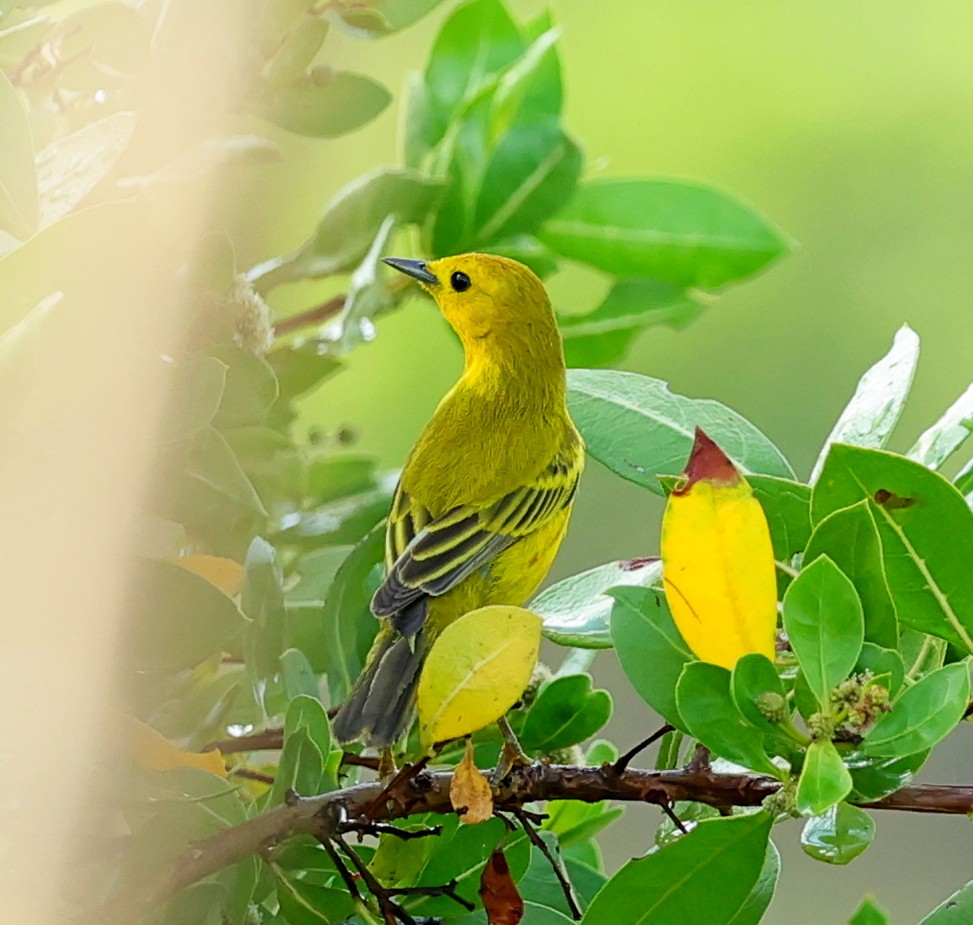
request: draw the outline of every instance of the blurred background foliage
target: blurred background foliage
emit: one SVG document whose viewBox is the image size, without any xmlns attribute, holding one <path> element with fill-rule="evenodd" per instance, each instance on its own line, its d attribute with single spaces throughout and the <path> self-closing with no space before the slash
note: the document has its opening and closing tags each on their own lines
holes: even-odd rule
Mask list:
<svg viewBox="0 0 973 925">
<path fill-rule="evenodd" d="M 585 177 L 673 176 L 709 182 L 749 201 L 799 244 L 792 253 L 762 276 L 728 292 L 682 331 L 659 327 L 642 334 L 618 366 L 667 379 L 680 394 L 716 398 L 748 417 L 776 442 L 803 477 L 862 371 L 884 353 L 903 320 L 919 333 L 925 344 L 915 387 L 892 449 L 901 450 L 967 386 L 970 367 L 966 317 L 971 284 L 973 161 L 968 115 L 973 105 L 973 71 L 969 67 L 973 10 L 963 1 L 906 4 L 813 2 L 652 3 L 618 0 L 597 7 L 574 0 L 557 0 L 550 13 L 561 32 L 565 126 L 586 145 Z M 277 152 L 253 146 L 241 158 L 254 168 L 229 173 L 212 224 L 230 230 L 238 269 L 299 248 L 338 189 L 372 168 L 400 164 L 405 75 L 423 66 L 436 33 L 454 5 L 445 3 L 411 27 L 371 42 L 354 33 L 372 26 L 348 16 L 349 30 L 332 29 L 321 57 L 329 67 L 366 74 L 393 90 L 391 103 L 374 87 L 351 88 L 378 117 L 357 131 L 325 142 L 262 124 Z M 299 426 L 319 446 L 373 459 L 378 473 L 397 467 L 461 366 L 461 350 L 429 303 L 409 300 L 402 311 L 382 317 L 364 345 L 343 359 L 344 371 L 297 404 Z M 897 921 L 913 921 L 968 876 L 966 821 L 883 816 L 875 846 L 850 869 L 815 865 L 785 838 L 782 883 L 766 922 L 800 922 L 828 896 L 828 920 L 841 920 L 872 887 Z M 609 560 L 656 553 L 660 502 L 591 464 L 585 476 L 570 533 L 551 579 Z M 610 737 L 623 746 L 647 733 L 644 707 L 631 698 L 611 653 L 595 662 L 597 682 L 618 693 Z M 568 315 L 590 310 L 607 292 L 608 280 L 594 271 L 572 266 L 548 283 L 558 311 Z M 329 280 L 281 285 L 270 298 L 277 317 L 299 313 L 344 291 L 344 283 Z M 610 868 L 646 842 L 643 814 L 632 810 L 603 840 Z M 137 74 L 147 36 L 122 22 L 113 65 Z M 945 782 L 959 780 L 960 756 L 940 755 L 923 776 Z M 208 52 L 183 35 L 166 64 Z M 510 7 L 522 22 L 545 14 L 541 3 L 513 0 Z M 148 170 L 165 164 L 167 151 L 139 152 L 131 160 Z M 420 244 L 411 231 L 395 237 L 388 250 L 416 252 Z M 98 79 L 76 64 L 72 76 L 80 93 Z M 253 130 L 251 117 L 232 116 L 240 133 Z M 60 15 L 91 4 L 64 2 L 55 5 Z M 922 878 L 915 876 L 915 857 L 923 857 Z M 224 424 L 233 426 L 232 409 L 223 408 Z M 129 129 L 121 118 L 112 128 L 123 134 Z"/>
</svg>

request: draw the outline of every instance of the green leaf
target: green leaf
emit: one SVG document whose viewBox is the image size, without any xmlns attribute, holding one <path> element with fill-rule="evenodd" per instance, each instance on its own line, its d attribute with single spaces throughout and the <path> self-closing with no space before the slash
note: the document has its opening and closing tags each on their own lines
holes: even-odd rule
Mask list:
<svg viewBox="0 0 973 925">
<path fill-rule="evenodd" d="M 388 106 L 392 96 L 385 87 L 365 75 L 319 67 L 311 70 L 285 85 L 266 85 L 260 94 L 253 98 L 252 105 L 256 114 L 291 132 L 317 138 L 332 138 L 351 132 L 376 118 Z"/>
<path fill-rule="evenodd" d="M 810 511 L 811 490 L 809 486 L 788 479 L 765 475 L 749 475 L 747 479 L 766 516 L 771 537 L 775 558 L 782 561 L 788 561 L 796 553 L 804 549 L 811 534 Z"/>
<path fill-rule="evenodd" d="M 561 886 L 555 877 L 549 860 L 534 846 L 531 852 L 530 866 L 516 886 L 526 903 L 555 910 L 566 915 L 570 913 Z M 561 859 L 575 894 L 582 909 L 588 905 L 593 897 L 608 879 L 604 874 L 584 863 L 569 857 Z M 557 857 L 560 851 L 559 839 L 550 831 L 540 831 L 540 836 L 547 846 L 551 854 Z M 483 913 L 474 913 L 481 918 Z M 482 925 L 478 919 L 476 925 Z"/>
<path fill-rule="evenodd" d="M 285 434 L 268 426 L 260 425 L 233 428 L 224 432 L 225 439 L 259 495 L 269 507 L 275 508 L 282 503 L 289 509 L 304 503 L 306 488 L 306 464 L 302 450 Z"/>
<path fill-rule="evenodd" d="M 653 589 L 619 588 L 611 592 L 615 601 L 611 613 L 611 638 L 624 673 L 641 698 L 667 721 L 680 729 L 686 729 L 676 704 L 676 684 L 684 668 L 694 657 L 686 645 L 673 621 L 662 591 Z"/>
<path fill-rule="evenodd" d="M 609 623 L 613 604 L 611 589 L 626 586 L 648 587 L 661 581 L 661 562 L 658 558 L 625 560 L 607 563 L 569 577 L 548 587 L 531 601 L 530 609 L 544 619 L 544 635 L 558 644 L 586 648 L 608 648 L 612 646 Z"/>
<path fill-rule="evenodd" d="M 717 755 L 756 772 L 781 777 L 781 772 L 769 759 L 764 749 L 762 732 L 748 723 L 733 701 L 730 688 L 731 674 L 725 668 L 702 662 L 689 662 L 683 669 L 676 686 L 676 701 L 679 714 L 690 734 Z"/>
<path fill-rule="evenodd" d="M 245 632 L 244 643 L 245 660 L 252 679 L 257 683 L 277 674 L 284 645 L 285 619 L 281 572 L 274 547 L 258 535 L 251 541 L 244 563 L 244 579 L 241 591 L 241 609 L 250 621 Z"/>
<path fill-rule="evenodd" d="M 308 603 L 322 606 L 339 568 L 351 550 L 351 546 L 336 546 L 310 551 L 300 557 L 294 565 L 294 570 L 299 577 L 299 581 L 286 592 L 287 604 Z"/>
<path fill-rule="evenodd" d="M 442 3 L 442 0 L 371 0 L 370 5 L 383 15 L 387 22 L 389 32 L 397 32 L 413 24 Z"/>
<path fill-rule="evenodd" d="M 334 922 L 344 921 L 355 912 L 356 906 L 343 884 L 334 886 L 321 886 L 297 877 L 278 877 L 276 894 L 280 909 L 289 925 L 329 925 Z"/>
<path fill-rule="evenodd" d="M 813 468 L 810 480 L 812 485 L 818 478 L 831 445 L 837 443 L 873 448 L 884 448 L 900 416 L 910 391 L 919 355 L 919 338 L 908 326 L 904 325 L 896 333 L 891 350 L 863 375 L 851 400 L 842 413 L 828 437 Z"/>
<path fill-rule="evenodd" d="M 218 412 L 224 391 L 228 370 L 226 364 L 212 356 L 198 356 L 167 367 L 171 374 L 165 413 L 161 426 L 160 440 L 165 442 L 178 440 L 195 434 L 209 426 Z"/>
<path fill-rule="evenodd" d="M 543 279 L 553 274 L 559 268 L 554 254 L 535 238 L 529 235 L 519 235 L 509 239 L 491 243 L 489 252 L 502 256 L 506 256 L 525 264 L 539 277 Z"/>
<path fill-rule="evenodd" d="M 626 809 L 622 806 L 613 806 L 606 800 L 591 804 L 572 800 L 557 800 L 548 802 L 546 810 L 548 816 L 543 825 L 543 829 L 556 835 L 561 847 L 565 849 L 588 842 L 620 818 Z"/>
<path fill-rule="evenodd" d="M 942 417 L 919 437 L 916 443 L 907 453 L 907 457 L 933 469 L 938 469 L 947 458 L 962 445 L 973 430 L 973 384 L 947 410 Z"/>
<path fill-rule="evenodd" d="M 58 138 L 37 153 L 36 159 L 39 219 L 39 226 L 44 227 L 58 220 L 75 208 L 114 167 L 126 148 L 135 128 L 136 113 L 122 111 L 85 125 L 71 134 Z"/>
<path fill-rule="evenodd" d="M 921 921 L 918 925 L 967 925 L 973 917 L 973 880 L 946 900 Z"/>
<path fill-rule="evenodd" d="M 0 228 L 8 230 L 13 236 L 22 240 L 34 233 L 38 222 L 38 192 L 34 161 L 33 141 L 29 119 L 18 92 L 5 74 L 0 70 L 0 123 L 3 127 L 3 143 L 0 147 Z"/>
<path fill-rule="evenodd" d="M 894 648 L 898 645 L 898 625 L 895 609 L 889 589 L 881 542 L 875 522 L 867 502 L 863 500 L 846 508 L 835 510 L 817 524 L 805 550 L 803 561 L 808 564 L 824 553 L 836 564 L 855 586 L 863 609 L 866 640 L 882 646 Z"/>
<path fill-rule="evenodd" d="M 339 369 L 341 364 L 336 358 L 318 351 L 316 343 L 297 346 L 288 346 L 277 348 L 267 354 L 266 361 L 273 371 L 278 381 L 280 399 L 288 402 L 314 388 Z"/>
<path fill-rule="evenodd" d="M 129 613 L 127 652 L 133 666 L 143 670 L 167 671 L 189 668 L 213 653 L 221 651 L 244 627 L 244 618 L 234 602 L 206 579 L 171 562 L 147 559 L 136 562 L 132 575 L 132 602 Z"/>
<path fill-rule="evenodd" d="M 248 278 L 263 292 L 283 283 L 309 278 L 317 278 L 349 271 L 363 260 L 387 216 L 394 215 L 399 225 L 423 221 L 444 188 L 440 181 L 429 179 L 413 171 L 393 170 L 379 170 L 358 178 L 343 188 L 327 207 L 313 235 L 296 251 L 256 266 L 248 272 Z M 288 390 L 282 389 L 285 394 L 296 394 Z"/>
<path fill-rule="evenodd" d="M 617 925 L 621 922 L 648 925 L 684 925 L 688 922 L 705 922 L 709 925 L 728 925 L 746 903 L 764 868 L 771 820 L 765 812 L 755 814 L 703 821 L 688 835 L 642 858 L 627 862 L 596 896 L 582 919 L 582 925 Z"/>
<path fill-rule="evenodd" d="M 473 213 L 473 238 L 479 244 L 525 232 L 531 232 L 561 204 L 574 190 L 581 170 L 582 156 L 578 146 L 568 137 L 555 121 L 513 126 L 501 139 L 489 162 L 480 187 Z"/>
<path fill-rule="evenodd" d="M 889 925 L 889 920 L 886 911 L 878 906 L 871 897 L 866 897 L 847 924 L 850 925 Z"/>
<path fill-rule="evenodd" d="M 966 660 L 935 670 L 904 691 L 893 703 L 891 712 L 884 714 L 866 734 L 863 748 L 866 755 L 884 757 L 902 757 L 929 749 L 951 732 L 961 720 L 970 702 L 970 669 Z"/>
<path fill-rule="evenodd" d="M 564 344 L 566 362 L 569 367 L 586 367 L 609 365 L 621 359 L 637 334 L 645 328 L 665 325 L 677 330 L 694 320 L 702 311 L 702 306 L 681 288 L 657 280 L 633 278 L 617 280 L 603 302 L 591 312 L 580 315 L 563 315 L 558 318 Z"/>
<path fill-rule="evenodd" d="M 833 446 L 812 496 L 812 519 L 816 524 L 833 511 L 865 499 L 880 536 L 888 585 L 900 623 L 945 639 L 973 653 L 973 584 L 969 580 L 968 550 L 973 548 L 973 513 L 950 482 L 916 462 L 886 452 L 837 445 Z"/>
<path fill-rule="evenodd" d="M 555 678 L 544 685 L 531 705 L 519 734 L 521 745 L 530 754 L 546 755 L 588 739 L 606 724 L 612 714 L 612 698 L 607 690 L 592 690 L 592 678 L 586 674 L 575 674 Z"/>
<path fill-rule="evenodd" d="M 288 791 L 293 790 L 302 796 L 311 796 L 330 788 L 337 782 L 324 780 L 326 767 L 331 748 L 330 726 L 324 708 L 314 696 L 298 695 L 288 705 L 284 723 L 284 742 L 269 799 L 269 805 L 276 805 L 283 801 Z"/>
<path fill-rule="evenodd" d="M 862 757 L 859 752 L 847 758 L 846 762 L 851 771 L 854 789 L 853 793 L 856 800 L 866 802 L 875 801 L 899 790 L 912 781 L 929 756 L 928 750 L 902 758 L 870 759 Z"/>
<path fill-rule="evenodd" d="M 852 787 L 852 777 L 833 743 L 828 740 L 816 740 L 808 747 L 798 783 L 796 794 L 796 808 L 802 815 L 817 816 L 847 797 Z"/>
<path fill-rule="evenodd" d="M 385 534 L 384 524 L 380 524 L 364 537 L 353 549 L 337 573 L 331 590 L 320 613 L 320 629 L 313 648 L 307 642 L 303 648 L 315 669 L 326 671 L 331 704 L 338 704 L 344 701 L 361 671 L 368 651 L 380 625 L 369 609 L 370 600 L 382 577 L 381 564 L 384 560 Z"/>
<path fill-rule="evenodd" d="M 785 689 L 773 663 L 760 653 L 749 653 L 738 660 L 733 669 L 731 677 L 731 689 L 734 702 L 742 715 L 751 725 L 772 735 L 781 735 L 780 725 L 771 721 L 761 709 L 759 704 L 769 696 L 779 698 L 779 705 L 782 712 L 789 714 Z"/>
<path fill-rule="evenodd" d="M 289 648 L 280 654 L 280 673 L 286 698 L 290 701 L 301 695 L 318 698 L 319 694 L 317 677 L 305 654 L 298 649 Z"/>
<path fill-rule="evenodd" d="M 681 473 L 690 454 L 696 426 L 702 426 L 742 471 L 793 478 L 794 474 L 786 460 L 761 432 L 734 411 L 712 400 L 692 399 L 670 392 L 667 384 L 659 380 L 632 373 L 609 370 L 570 370 L 568 374 L 569 406 L 573 419 L 584 437 L 590 455 L 622 477 L 661 495 L 663 491 L 656 475 Z"/>
<path fill-rule="evenodd" d="M 866 642 L 863 646 L 854 671 L 858 673 L 868 670 L 887 689 L 892 697 L 898 693 L 904 681 L 905 673 L 905 668 L 901 654 L 897 651 Z"/>
<path fill-rule="evenodd" d="M 227 367 L 225 387 L 214 425 L 222 429 L 264 423 L 270 410 L 278 396 L 278 385 L 274 372 L 264 359 L 233 345 L 225 345 L 213 351 L 214 357 Z"/>
<path fill-rule="evenodd" d="M 768 841 L 764 864 L 761 870 L 759 877 L 745 903 L 733 917 L 728 921 L 728 925 L 757 925 L 761 920 L 773 897 L 779 877 L 781 865 L 780 855 L 773 841 Z"/>
<path fill-rule="evenodd" d="M 822 814 L 807 819 L 801 834 L 801 845 L 804 852 L 815 859 L 836 865 L 845 865 L 866 850 L 872 843 L 875 833 L 875 823 L 869 813 L 845 802 L 830 807 Z"/>
<path fill-rule="evenodd" d="M 681 181 L 652 179 L 597 180 L 582 185 L 569 204 L 547 223 L 538 236 L 560 254 L 617 275 L 653 277 L 680 286 L 715 288 L 756 273 L 788 250 L 788 243 L 781 233 L 749 207 L 711 187 Z"/>
<path fill-rule="evenodd" d="M 824 554 L 801 571 L 788 588 L 783 601 L 783 625 L 807 682 L 823 709 L 829 709 L 831 690 L 847 677 L 858 660 L 864 637 L 864 622 L 861 604 L 854 586 L 832 560 Z"/>
<path fill-rule="evenodd" d="M 457 8 L 444 24 L 434 43 L 425 74 L 430 119 L 423 147 L 430 148 L 441 139 L 460 104 L 474 97 L 490 78 L 500 73 L 522 55 L 525 49 L 524 39 L 503 4 L 497 0 L 475 0 Z"/>
</svg>

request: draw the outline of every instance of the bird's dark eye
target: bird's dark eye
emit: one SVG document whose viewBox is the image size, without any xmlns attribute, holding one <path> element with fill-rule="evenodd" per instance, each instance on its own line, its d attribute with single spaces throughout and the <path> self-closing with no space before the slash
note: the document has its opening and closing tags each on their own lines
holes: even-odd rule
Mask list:
<svg viewBox="0 0 973 925">
<path fill-rule="evenodd" d="M 470 278 L 464 273 L 457 271 L 452 274 L 450 278 L 450 282 L 453 289 L 458 292 L 462 292 L 468 289 L 471 284 Z"/>
</svg>

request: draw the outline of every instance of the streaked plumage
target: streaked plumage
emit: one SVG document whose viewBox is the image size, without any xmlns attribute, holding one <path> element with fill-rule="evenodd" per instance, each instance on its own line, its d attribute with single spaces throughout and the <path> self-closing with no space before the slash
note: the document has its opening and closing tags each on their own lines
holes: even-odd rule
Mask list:
<svg viewBox="0 0 973 925">
<path fill-rule="evenodd" d="M 550 304 L 541 282 L 527 267 L 508 259 L 478 253 L 428 262 L 389 259 L 389 263 L 421 280 L 461 339 L 465 356 L 464 373 L 439 405 L 406 462 L 389 514 L 386 537 L 386 579 L 372 600 L 373 613 L 387 621 L 378 634 L 361 677 L 335 719 L 335 734 L 341 742 L 360 739 L 373 746 L 390 746 L 411 723 L 415 688 L 424 655 L 435 636 L 448 624 L 470 610 L 490 604 L 524 604 L 535 591 L 549 569 L 565 531 L 584 458 L 583 444 L 566 411 L 563 350 Z"/>
</svg>

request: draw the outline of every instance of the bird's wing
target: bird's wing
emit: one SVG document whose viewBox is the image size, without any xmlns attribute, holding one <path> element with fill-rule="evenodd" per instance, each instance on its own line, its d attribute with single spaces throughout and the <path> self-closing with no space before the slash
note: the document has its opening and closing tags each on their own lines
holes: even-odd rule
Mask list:
<svg viewBox="0 0 973 925">
<path fill-rule="evenodd" d="M 418 631 L 425 617 L 426 599 L 446 593 L 471 574 L 490 563 L 500 552 L 537 529 L 571 503 L 576 489 L 580 468 L 573 458 L 559 454 L 536 478 L 485 507 L 460 505 L 434 519 L 399 486 L 390 513 L 387 530 L 387 577 L 373 597 L 372 610 L 377 616 L 388 617 L 399 632 L 409 636 Z"/>
</svg>

